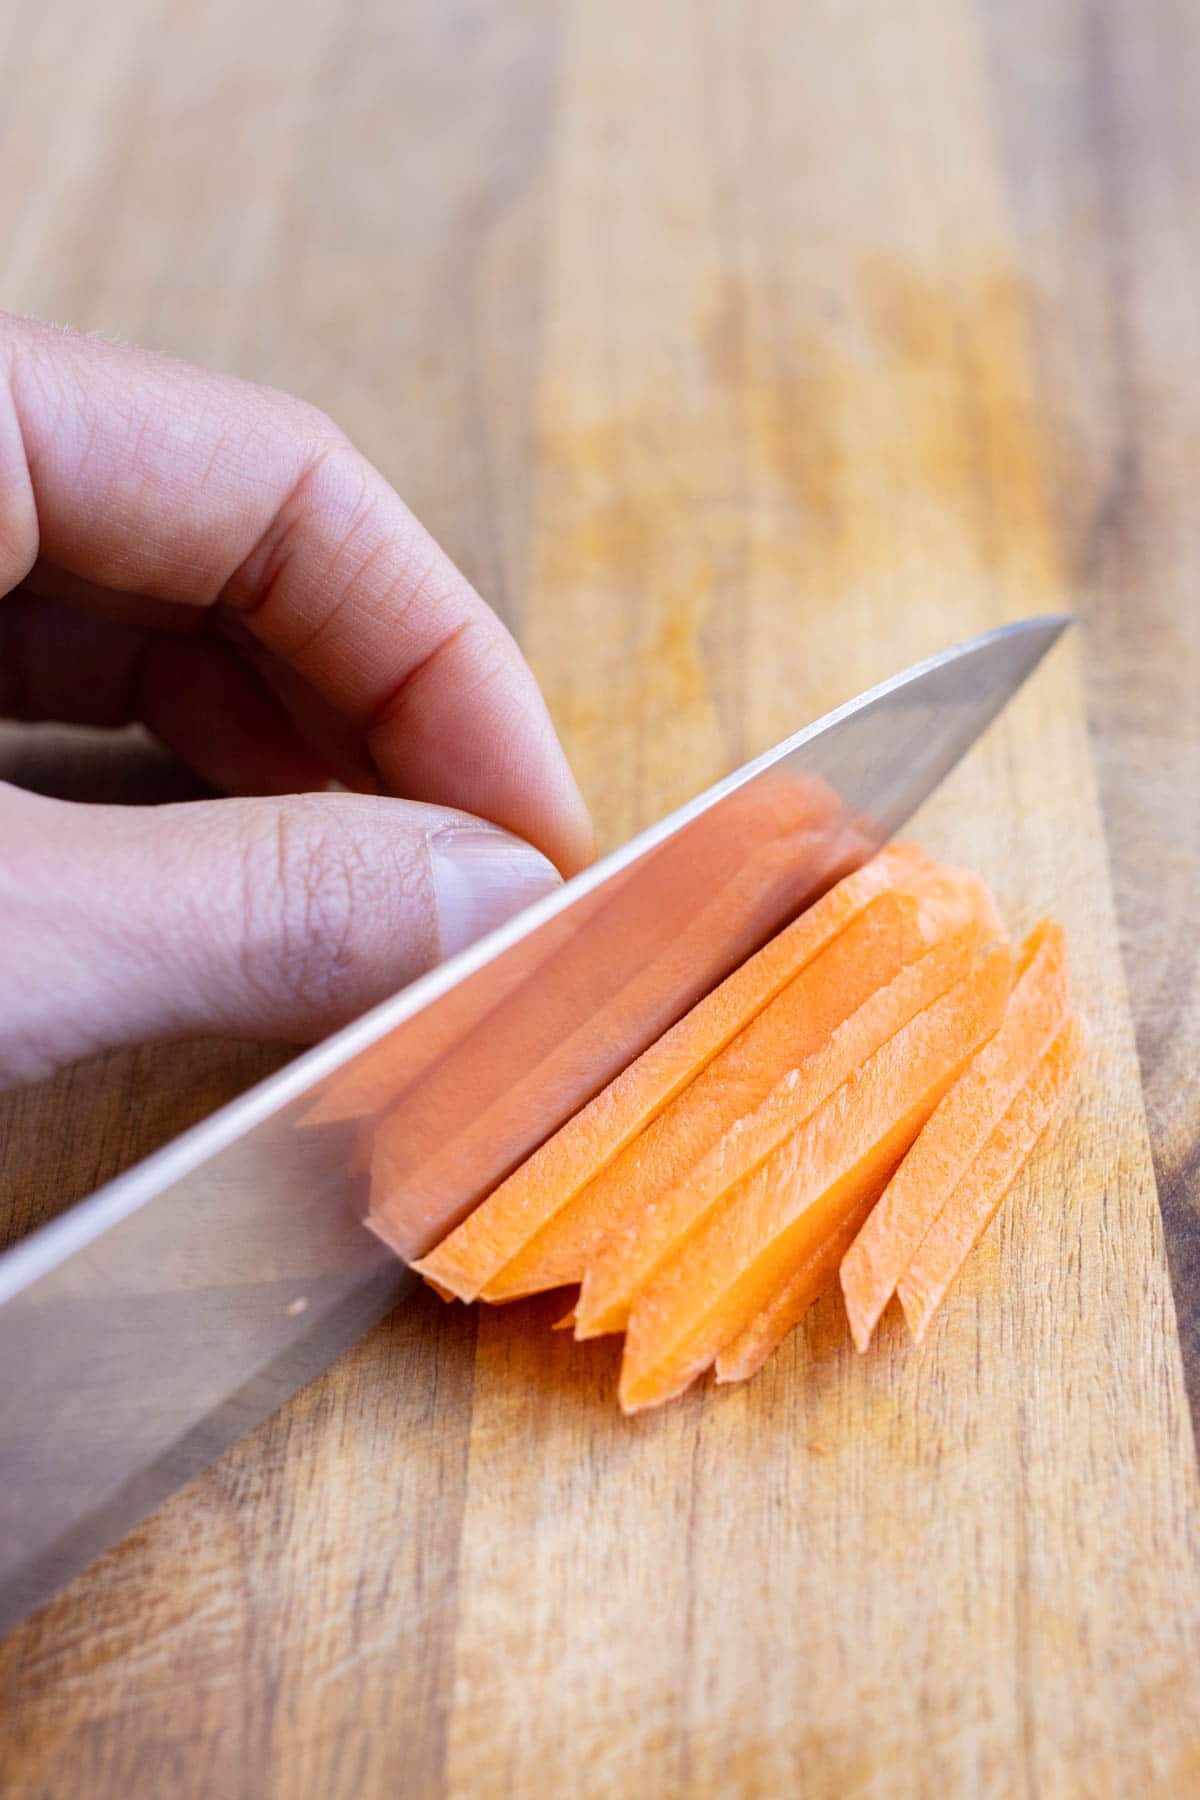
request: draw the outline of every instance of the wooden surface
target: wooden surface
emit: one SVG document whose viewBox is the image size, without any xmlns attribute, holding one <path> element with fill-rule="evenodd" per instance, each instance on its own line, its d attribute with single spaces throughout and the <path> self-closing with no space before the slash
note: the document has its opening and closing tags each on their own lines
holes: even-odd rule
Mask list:
<svg viewBox="0 0 1200 1800">
<path fill-rule="evenodd" d="M 1200 1787 L 1199 1496 L 1185 1376 L 1200 1384 L 1196 902 L 1200 891 L 1200 516 L 1192 492 L 1200 434 L 1200 119 L 1192 99 L 1200 25 L 1186 0 L 915 0 L 912 5 L 526 0 L 513 4 L 112 0 L 106 8 L 16 0 L 0 21 L 3 304 L 146 342 L 304 392 L 349 428 L 519 631 L 609 844 L 861 684 L 985 625 L 1067 603 L 1085 621 L 918 822 L 930 847 L 983 869 L 1018 927 L 1051 908 L 1068 922 L 1094 1051 L 1075 1109 L 1001 1216 L 920 1354 L 889 1319 L 876 1354 L 859 1361 L 829 1301 L 751 1387 L 624 1423 L 613 1406 L 614 1355 L 545 1331 L 553 1305 L 474 1315 L 424 1300 L 393 1318 L 0 1647 L 0 1789 L 17 1795 L 774 1794 L 1192 1795 Z M 209 1045 L 114 1056 L 2 1104 L 7 1235 L 56 1210 L 272 1065 L 277 1053 Z M 75 751 L 5 738 L 4 767 L 76 791 L 97 769 Z M 101 776 L 136 793 L 165 778 L 128 748 Z"/>
</svg>

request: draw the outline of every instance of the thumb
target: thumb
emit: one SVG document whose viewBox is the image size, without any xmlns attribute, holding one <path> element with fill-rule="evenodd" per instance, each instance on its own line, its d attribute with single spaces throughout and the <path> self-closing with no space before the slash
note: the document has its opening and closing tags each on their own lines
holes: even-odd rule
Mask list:
<svg viewBox="0 0 1200 1800">
<path fill-rule="evenodd" d="M 72 805 L 0 785 L 0 932 L 11 977 L 0 1032 L 0 1085 L 35 1078 L 92 1051 L 121 1042 L 214 1033 L 302 1042 L 326 1033 L 488 931 L 559 883 L 552 864 L 524 842 L 465 813 L 393 799 L 337 794 L 217 801 L 143 809 Z"/>
</svg>

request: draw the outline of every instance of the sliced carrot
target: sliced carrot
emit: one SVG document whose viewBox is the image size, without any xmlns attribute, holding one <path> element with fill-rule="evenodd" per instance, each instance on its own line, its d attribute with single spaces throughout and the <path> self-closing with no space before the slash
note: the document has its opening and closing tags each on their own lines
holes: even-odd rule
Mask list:
<svg viewBox="0 0 1200 1800">
<path fill-rule="evenodd" d="M 644 1158 L 636 1158 L 622 1203 L 615 1194 L 606 1196 L 611 1225 L 587 1263 L 577 1306 L 577 1334 L 580 1338 L 623 1329 L 636 1298 L 680 1242 L 731 1189 L 765 1160 L 884 1043 L 969 971 L 984 942 L 993 942 L 1000 927 L 979 883 L 979 896 L 958 925 L 922 956 L 911 957 L 883 981 L 865 958 L 849 977 L 842 957 L 832 966 L 841 939 L 806 973 L 814 978 L 827 973 L 832 988 L 822 1004 L 811 1004 L 811 1034 L 793 1036 L 791 1054 L 780 1057 L 784 1072 L 756 1103 L 748 1081 L 750 1110 L 731 1104 L 703 1105 L 704 1096 L 697 1096 L 696 1154 L 681 1154 L 679 1137 L 671 1136 L 660 1159 L 667 1179 L 642 1186 Z M 688 1111 L 693 1089 L 680 1099 L 678 1112 Z M 807 996 L 802 993 L 798 1010 L 803 1014 Z"/>
<path fill-rule="evenodd" d="M 704 998 L 551 1137 L 417 1265 L 468 1299 L 476 1298 L 558 1216 L 785 987 L 809 963 L 883 892 L 929 867 L 923 852 L 896 845 L 840 882 Z M 539 1278 L 537 1287 L 557 1286 L 582 1274 L 582 1263 L 576 1272 Z M 537 1289 L 508 1282 L 503 1297 Z M 761 870 L 751 866 L 742 885 L 761 880 Z"/>
<path fill-rule="evenodd" d="M 633 1228 L 642 1242 L 657 1220 L 659 1196 L 668 1194 L 722 1131 L 753 1109 L 788 1071 L 822 1046 L 847 1012 L 923 950 L 917 901 L 911 894 L 883 893 L 795 977 L 572 1202 L 560 1209 L 526 1246 L 483 1288 L 483 1299 L 500 1300 L 582 1279 L 606 1243 Z M 579 1335 L 592 1335 L 585 1306 Z"/>
<path fill-rule="evenodd" d="M 370 1170 L 372 1158 L 374 1132 L 369 1124 L 360 1123 L 356 1128 L 352 1144 L 346 1160 L 347 1172 L 351 1174 L 365 1174 Z"/>
<path fill-rule="evenodd" d="M 921 1341 L 949 1288 L 1055 1116 L 1076 1068 L 1086 1054 L 1086 1034 L 1077 1018 L 1070 1018 L 1058 1033 L 960 1181 L 918 1247 L 897 1287 L 907 1323 L 916 1341 Z"/>
<path fill-rule="evenodd" d="M 719 1384 L 742 1382 L 754 1376 L 812 1306 L 828 1290 L 837 1284 L 839 1263 L 878 1196 L 879 1189 L 869 1189 L 861 1203 L 830 1236 L 812 1250 L 765 1307 L 738 1336 L 717 1355 L 715 1367 L 716 1379 Z"/>
<path fill-rule="evenodd" d="M 513 1167 L 751 952 L 837 872 L 851 838 L 844 812 L 828 790 L 806 779 L 777 775 L 761 778 L 693 822 L 633 868 L 612 900 L 600 889 L 593 913 L 575 911 L 546 925 L 570 926 L 570 938 L 537 968 L 536 988 L 521 992 L 491 1014 L 405 1094 L 381 1122 L 376 1139 L 368 1225 L 408 1259 L 423 1255 L 495 1185 L 495 1170 Z M 462 1286 L 473 1293 L 480 1283 L 472 1265 Z M 459 1277 L 437 1276 L 458 1292 Z"/>
<path fill-rule="evenodd" d="M 614 924 L 623 889 L 637 872 L 636 867 L 612 878 L 602 891 L 573 913 L 555 918 L 525 939 L 516 954 L 511 953 L 489 964 L 444 995 L 437 1005 L 390 1033 L 329 1078 L 299 1122 L 304 1128 L 369 1117 L 373 1125 L 427 1079 L 440 1063 L 456 1055 L 469 1059 L 473 1043 L 500 1027 L 520 1003 L 521 993 L 543 979 L 556 980 L 583 932 L 602 936 Z"/>
<path fill-rule="evenodd" d="M 899 1161 L 955 1076 L 1000 1022 L 1011 984 L 1013 960 L 1007 944 L 994 943 L 981 950 L 971 973 L 905 1025 L 685 1238 L 637 1300 L 629 1319 L 620 1382 L 620 1402 L 628 1413 L 659 1403 L 682 1391 L 763 1309 L 807 1256 L 835 1231 Z"/>
<path fill-rule="evenodd" d="M 378 1114 L 390 1106 L 468 1035 L 470 1031 L 530 978 L 530 971 L 520 959 L 511 957 L 487 972 L 486 984 L 467 983 L 444 998 L 431 1018 L 421 1020 L 418 1030 L 384 1037 L 327 1080 L 299 1122 L 304 1126 L 324 1125 Z"/>
<path fill-rule="evenodd" d="M 445 1303 L 451 1303 L 455 1301 L 457 1297 L 447 1289 L 443 1287 L 435 1281 L 427 1281 L 427 1284 L 434 1293 Z"/>
<path fill-rule="evenodd" d="M 872 1332 L 913 1255 L 944 1202 L 1015 1097 L 1067 1016 L 1068 1002 L 1065 940 L 1060 927 L 1046 920 L 1034 931 L 1021 956 L 1022 966 L 1000 1028 L 942 1100 L 845 1256 L 841 1269 L 841 1283 L 852 1333 L 859 1352 L 866 1350 Z"/>
<path fill-rule="evenodd" d="M 672 1099 L 667 1108 L 564 1206 L 556 1207 L 544 1227 L 483 1287 L 482 1298 L 496 1301 L 582 1280 L 611 1243 L 650 1243 L 662 1195 L 672 1190 L 723 1131 L 768 1094 L 774 1082 L 822 1044 L 845 1015 L 904 963 L 910 961 L 953 920 L 971 916 L 982 905 L 998 933 L 1003 931 L 982 883 L 961 871 L 944 869 L 911 856 L 906 870 L 897 869 L 891 911 L 881 911 L 882 894 L 830 940 L 723 1051 Z M 868 916 L 874 933 L 895 927 L 897 893 L 909 908 L 906 949 L 893 941 L 891 958 L 882 941 L 868 955 Z M 593 1318 L 589 1302 L 579 1336 L 623 1328 L 627 1305 L 614 1320 Z"/>
</svg>

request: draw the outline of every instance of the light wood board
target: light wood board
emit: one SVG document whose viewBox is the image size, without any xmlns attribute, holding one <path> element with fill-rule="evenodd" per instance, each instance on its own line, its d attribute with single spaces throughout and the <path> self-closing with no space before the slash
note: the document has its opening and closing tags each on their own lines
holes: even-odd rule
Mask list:
<svg viewBox="0 0 1200 1800">
<path fill-rule="evenodd" d="M 474 1315 L 424 1298 L 392 1319 L 0 1647 L 0 1782 L 5 1792 L 181 1795 L 1192 1794 L 1200 1783 L 1200 1493 L 1153 1158 L 1158 1158 L 1185 1327 L 1196 1143 L 1194 955 L 1185 926 L 1196 885 L 1196 542 L 1185 473 L 1200 414 L 1167 380 L 1165 345 L 1195 374 L 1200 328 L 1186 298 L 1200 239 L 1181 207 L 1200 141 L 1186 117 L 1182 51 L 1198 32 L 1168 5 L 728 4 L 527 0 L 509 7 L 304 0 L 288 9 L 115 0 L 85 57 L 88 9 L 19 4 L 0 29 L 11 100 L 0 122 L 8 305 L 168 347 L 306 392 L 352 432 L 519 630 L 609 845 L 799 723 L 916 657 L 995 623 L 1067 604 L 1085 618 L 914 827 L 929 847 L 984 871 L 1017 929 L 1051 909 L 1067 922 L 1093 1053 L 1071 1112 L 1011 1199 L 919 1353 L 889 1315 L 876 1352 L 857 1359 L 835 1302 L 825 1301 L 754 1384 L 628 1423 L 614 1408 L 615 1353 L 549 1333 L 553 1304 Z M 46 1215 L 270 1065 L 272 1054 L 213 1046 L 115 1056 L 3 1103 L 4 1189 L 16 1230 Z M 42 780 L 45 752 L 5 739 L 5 766 Z"/>
</svg>

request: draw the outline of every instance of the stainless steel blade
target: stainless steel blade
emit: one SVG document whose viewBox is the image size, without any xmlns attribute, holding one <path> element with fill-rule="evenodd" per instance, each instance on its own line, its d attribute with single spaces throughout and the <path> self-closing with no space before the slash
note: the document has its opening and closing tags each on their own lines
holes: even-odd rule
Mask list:
<svg viewBox="0 0 1200 1800">
<path fill-rule="evenodd" d="M 1050 617 L 999 630 L 917 666 L 801 731 L 97 1193 L 0 1259 L 0 1635 L 329 1362 L 404 1296 L 414 1279 L 383 1239 L 407 1254 L 425 1247 L 600 1086 L 844 867 L 887 840 L 947 773 L 1044 655 L 1068 621 Z M 367 1165 L 375 1159 L 377 1190 L 369 1231 Z"/>
</svg>

